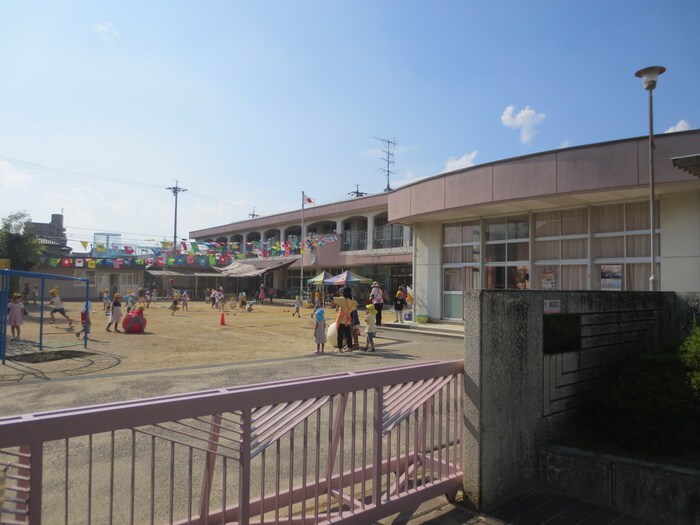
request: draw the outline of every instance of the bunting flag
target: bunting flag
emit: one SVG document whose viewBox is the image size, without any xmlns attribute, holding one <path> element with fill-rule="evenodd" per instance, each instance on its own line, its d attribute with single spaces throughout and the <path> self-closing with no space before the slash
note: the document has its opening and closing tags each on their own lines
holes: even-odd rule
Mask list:
<svg viewBox="0 0 700 525">
<path fill-rule="evenodd" d="M 53 267 L 57 267 L 61 260 L 60 258 L 51 258 L 49 261 L 49 265 Z"/>
<path fill-rule="evenodd" d="M 168 241 L 160 241 L 161 246 L 164 250 L 165 249 L 172 247 L 172 242 Z"/>
<path fill-rule="evenodd" d="M 84 250 L 87 251 L 87 248 L 89 243 L 86 241 L 80 241 L 81 244 Z"/>
<path fill-rule="evenodd" d="M 191 242 L 190 244 L 193 252 L 196 253 L 200 252 L 198 244 L 195 242 Z"/>
<path fill-rule="evenodd" d="M 68 267 L 72 266 L 72 260 L 70 259 L 65 258 L 61 260 L 61 265 L 64 267 Z"/>
<path fill-rule="evenodd" d="M 104 253 L 106 250 L 104 244 L 99 243 L 95 245 L 95 248 L 96 252 L 100 253 Z"/>
<path fill-rule="evenodd" d="M 187 251 L 188 250 L 188 246 L 186 242 L 184 241 L 181 242 L 182 249 L 183 251 Z"/>
<path fill-rule="evenodd" d="M 96 261 L 93 259 L 88 259 L 87 262 L 87 267 L 91 269 L 94 269 L 96 266 Z"/>
<path fill-rule="evenodd" d="M 82 259 L 75 259 L 75 267 L 78 268 L 82 268 L 84 264 L 84 260 Z"/>
<path fill-rule="evenodd" d="M 124 252 L 127 254 L 133 254 L 134 252 L 134 248 L 131 246 L 124 246 Z"/>
</svg>

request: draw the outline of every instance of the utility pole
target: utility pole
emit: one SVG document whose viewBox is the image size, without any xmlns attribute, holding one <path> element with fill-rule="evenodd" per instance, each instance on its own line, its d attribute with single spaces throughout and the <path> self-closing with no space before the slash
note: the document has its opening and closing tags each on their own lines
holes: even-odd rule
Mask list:
<svg viewBox="0 0 700 525">
<path fill-rule="evenodd" d="M 395 138 L 393 141 L 389 139 L 385 139 L 377 137 L 372 137 L 375 139 L 380 141 L 384 143 L 386 149 L 382 150 L 385 154 L 387 156 L 381 159 L 386 161 L 386 168 L 379 168 L 385 173 L 387 180 L 387 185 L 384 191 L 389 192 L 393 190 L 390 186 L 390 176 L 393 172 L 390 168 L 394 163 L 394 154 L 393 149 L 396 145 Z"/>
<path fill-rule="evenodd" d="M 347 195 L 352 196 L 359 197 L 367 195 L 367 194 L 368 193 L 359 191 L 359 184 L 356 184 L 356 190 L 354 191 L 349 192 Z"/>
<path fill-rule="evenodd" d="M 249 214 L 249 218 L 252 219 L 254 219 L 260 217 L 260 214 L 256 214 L 255 207 L 254 207 L 252 212 Z"/>
<path fill-rule="evenodd" d="M 186 193 L 187 189 L 178 186 L 179 181 L 177 179 L 174 187 L 168 187 L 165 189 L 172 191 L 175 198 L 174 219 L 173 249 L 174 251 L 177 246 L 177 221 L 178 199 L 178 194 L 185 191 Z"/>
</svg>

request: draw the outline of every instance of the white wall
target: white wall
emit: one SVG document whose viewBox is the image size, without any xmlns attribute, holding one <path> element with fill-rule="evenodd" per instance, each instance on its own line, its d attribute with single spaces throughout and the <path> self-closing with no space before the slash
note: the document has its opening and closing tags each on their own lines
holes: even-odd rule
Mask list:
<svg viewBox="0 0 700 525">
<path fill-rule="evenodd" d="M 441 290 L 442 226 L 439 222 L 430 222 L 415 226 L 415 253 L 414 280 L 414 307 L 415 315 L 429 315 L 431 320 L 440 320 L 441 314 L 442 288 Z"/>
<path fill-rule="evenodd" d="M 660 251 L 661 256 L 660 271 L 660 290 L 665 291 L 688 292 L 700 292 L 700 190 L 661 195 L 660 200 L 660 224 L 661 228 Z"/>
</svg>

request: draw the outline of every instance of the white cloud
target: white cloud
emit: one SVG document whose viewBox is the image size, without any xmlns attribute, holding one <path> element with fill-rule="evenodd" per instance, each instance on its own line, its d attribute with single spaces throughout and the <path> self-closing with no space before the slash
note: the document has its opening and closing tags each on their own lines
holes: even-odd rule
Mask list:
<svg viewBox="0 0 700 525">
<path fill-rule="evenodd" d="M 567 140 L 562 141 L 560 145 L 560 148 L 568 148 L 570 145 L 570 140 L 566 139 Z"/>
<path fill-rule="evenodd" d="M 20 191 L 28 190 L 34 177 L 19 170 L 15 166 L 8 162 L 4 161 L 0 161 L 0 187 L 3 188 L 13 190 L 22 190 Z"/>
<path fill-rule="evenodd" d="M 677 124 L 669 128 L 664 132 L 666 133 L 670 133 L 684 131 L 691 129 L 690 123 L 684 119 L 681 119 Z"/>
<path fill-rule="evenodd" d="M 99 37 L 108 42 L 113 43 L 119 38 L 120 34 L 118 30 L 114 29 L 111 22 L 104 23 L 98 23 L 93 26 L 94 30 Z"/>
<path fill-rule="evenodd" d="M 513 105 L 509 105 L 504 111 L 501 117 L 503 125 L 512 129 L 520 129 L 520 141 L 525 144 L 530 143 L 536 134 L 535 126 L 542 122 L 546 115 L 542 113 L 538 113 L 528 106 L 521 110 L 517 115 L 513 116 L 515 108 Z"/>
<path fill-rule="evenodd" d="M 475 150 L 470 153 L 465 154 L 458 158 L 450 157 L 447 161 L 445 165 L 445 172 L 447 172 L 469 167 L 474 165 L 474 161 L 479 151 Z"/>
</svg>

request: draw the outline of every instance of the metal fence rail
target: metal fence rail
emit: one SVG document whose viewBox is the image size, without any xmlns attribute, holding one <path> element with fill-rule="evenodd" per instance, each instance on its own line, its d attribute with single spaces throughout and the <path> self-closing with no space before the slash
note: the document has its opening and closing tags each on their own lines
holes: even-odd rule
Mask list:
<svg viewBox="0 0 700 525">
<path fill-rule="evenodd" d="M 429 363 L 216 390 L 0 419 L 0 523 L 122 524 L 126 523 L 237 524 L 367 523 L 444 493 L 454 496 L 461 486 L 463 427 L 463 361 Z"/>
</svg>

